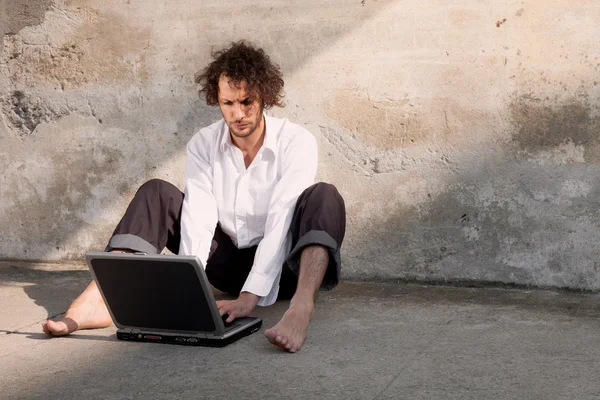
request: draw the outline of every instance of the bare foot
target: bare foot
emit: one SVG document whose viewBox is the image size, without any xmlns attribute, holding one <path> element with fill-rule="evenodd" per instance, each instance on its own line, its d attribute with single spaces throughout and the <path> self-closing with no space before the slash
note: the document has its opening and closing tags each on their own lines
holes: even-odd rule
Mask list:
<svg viewBox="0 0 600 400">
<path fill-rule="evenodd" d="M 272 328 L 266 330 L 264 334 L 271 343 L 280 347 L 290 352 L 294 353 L 300 350 L 307 336 L 308 326 L 314 315 L 314 303 L 292 302 L 289 308 L 277 325 Z"/>
<path fill-rule="evenodd" d="M 109 326 L 112 322 L 109 312 L 100 294 L 94 281 L 92 281 L 88 287 L 73 303 L 69 308 L 63 318 L 59 321 L 46 320 L 42 325 L 43 332 L 50 336 L 62 336 L 67 335 L 77 330 L 86 329 L 103 328 Z"/>
<path fill-rule="evenodd" d="M 59 321 L 46 320 L 42 325 L 44 333 L 50 336 L 60 336 L 67 335 L 77 330 L 84 329 L 91 329 L 108 327 L 112 322 L 110 315 L 104 303 L 98 304 L 83 305 L 75 309 L 69 309 L 63 318 Z"/>
</svg>

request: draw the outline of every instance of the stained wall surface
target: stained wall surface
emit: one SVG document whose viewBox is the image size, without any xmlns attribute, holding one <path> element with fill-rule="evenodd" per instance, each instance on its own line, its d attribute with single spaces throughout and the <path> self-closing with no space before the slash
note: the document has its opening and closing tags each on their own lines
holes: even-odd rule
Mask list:
<svg viewBox="0 0 600 400">
<path fill-rule="evenodd" d="M 284 69 L 288 106 L 271 112 L 305 125 L 318 139 L 320 150 L 319 179 L 334 183 L 346 199 L 349 226 L 343 250 L 344 278 L 498 282 L 600 290 L 600 107 L 600 3 L 580 0 L 524 1 L 463 0 L 450 2 L 438 0 L 224 1 L 88 0 L 0 0 L 0 175 L 0 259 L 60 261 L 80 259 L 86 250 L 101 250 L 139 184 L 157 176 L 181 186 L 186 143 L 198 129 L 220 118 L 218 110 L 206 106 L 197 94 L 192 75 L 209 61 L 211 50 L 243 38 L 262 46 Z"/>
</svg>

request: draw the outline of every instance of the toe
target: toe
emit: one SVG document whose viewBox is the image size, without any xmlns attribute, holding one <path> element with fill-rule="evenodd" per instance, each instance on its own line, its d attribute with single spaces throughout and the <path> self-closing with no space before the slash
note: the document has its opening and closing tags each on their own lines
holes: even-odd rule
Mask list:
<svg viewBox="0 0 600 400">
<path fill-rule="evenodd" d="M 55 322 L 53 321 L 47 321 L 46 328 L 50 335 L 51 334 L 55 334 L 58 330 Z"/>
<path fill-rule="evenodd" d="M 68 333 L 68 329 L 65 323 L 61 321 L 57 322 L 49 320 L 47 321 L 46 330 L 47 328 L 49 334 L 55 336 L 59 336 L 64 335 Z"/>
<path fill-rule="evenodd" d="M 274 341 L 276 339 L 277 335 L 277 333 L 275 329 L 272 328 L 265 330 L 264 334 L 270 341 Z"/>
</svg>

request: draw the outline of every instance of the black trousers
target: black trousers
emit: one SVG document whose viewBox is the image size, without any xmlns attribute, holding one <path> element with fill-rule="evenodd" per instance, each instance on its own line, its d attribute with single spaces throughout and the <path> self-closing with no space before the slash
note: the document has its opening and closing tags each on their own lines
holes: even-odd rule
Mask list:
<svg viewBox="0 0 600 400">
<path fill-rule="evenodd" d="M 296 290 L 299 271 L 301 251 L 309 245 L 320 245 L 328 248 L 330 261 L 321 288 L 329 291 L 339 283 L 341 267 L 340 249 L 345 233 L 346 217 L 344 200 L 333 185 L 325 183 L 317 183 L 304 191 L 297 200 L 290 229 L 292 240 L 292 249 L 283 267 L 278 298 L 291 298 Z M 145 183 L 140 187 L 115 230 L 105 250 L 123 249 L 152 254 L 160 253 L 165 247 L 175 254 L 179 251 L 180 240 L 181 214 L 184 195 L 177 187 L 163 180 L 154 179 Z M 238 249 L 228 236 L 217 225 L 205 271 L 210 283 L 219 290 L 234 295 L 239 294 L 252 267 L 257 246 L 242 249 Z"/>
</svg>

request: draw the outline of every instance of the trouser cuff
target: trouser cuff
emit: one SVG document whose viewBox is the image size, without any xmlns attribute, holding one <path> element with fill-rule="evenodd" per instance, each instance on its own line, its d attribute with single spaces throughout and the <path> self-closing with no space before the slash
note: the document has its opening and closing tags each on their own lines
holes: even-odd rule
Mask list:
<svg viewBox="0 0 600 400">
<path fill-rule="evenodd" d="M 105 250 L 106 252 L 111 251 L 115 249 L 126 249 L 138 252 L 149 254 L 157 254 L 158 252 L 156 248 L 151 244 L 138 236 L 131 234 L 117 234 L 112 236 Z"/>
<path fill-rule="evenodd" d="M 300 257 L 303 249 L 308 246 L 313 245 L 321 245 L 328 249 L 330 258 L 328 267 L 325 276 L 321 285 L 321 289 L 330 290 L 334 288 L 339 282 L 341 267 L 341 261 L 339 247 L 338 243 L 327 232 L 319 230 L 312 230 L 301 236 L 286 260 L 290 269 L 298 276 L 300 265 Z"/>
</svg>

